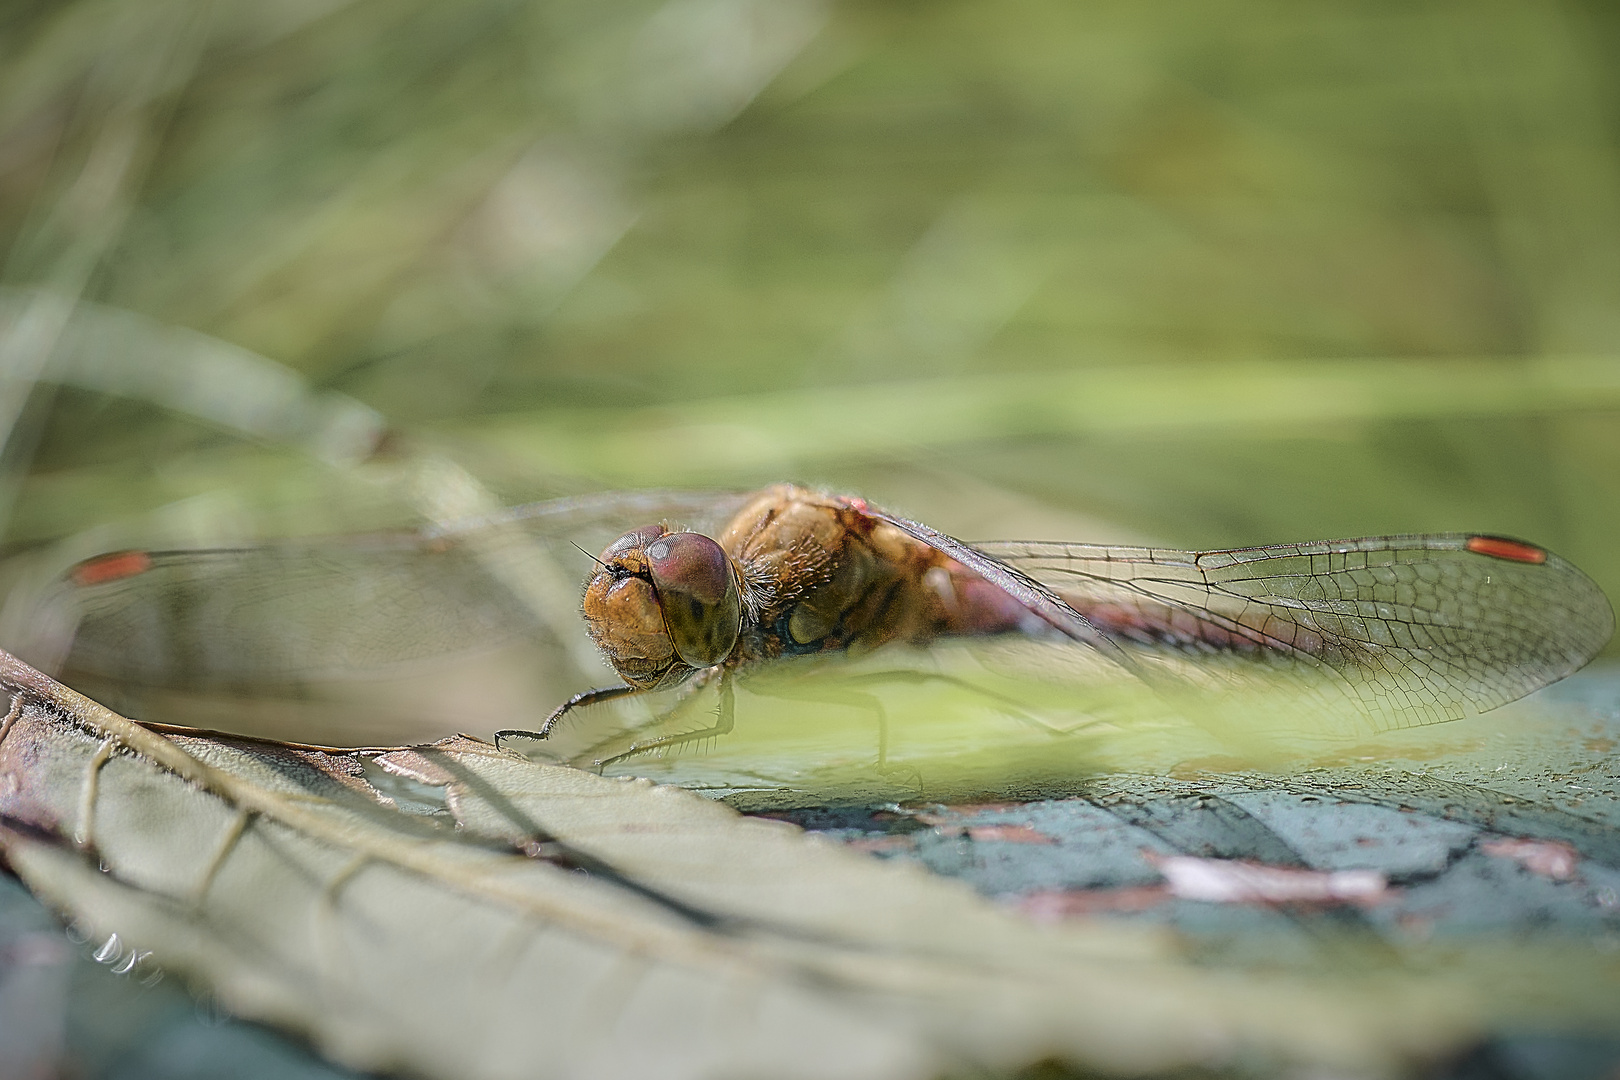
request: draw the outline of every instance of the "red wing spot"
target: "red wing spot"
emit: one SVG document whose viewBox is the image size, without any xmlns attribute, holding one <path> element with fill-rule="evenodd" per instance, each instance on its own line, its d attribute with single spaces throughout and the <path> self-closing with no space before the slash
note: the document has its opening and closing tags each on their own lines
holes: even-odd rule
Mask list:
<svg viewBox="0 0 1620 1080">
<path fill-rule="evenodd" d="M 1471 552 L 1511 561 L 1534 564 L 1541 564 L 1546 562 L 1548 554 L 1544 549 L 1522 542 L 1505 538 L 1486 536 L 1473 536 L 1468 539 L 1465 546 Z"/>
<path fill-rule="evenodd" d="M 96 585 L 134 576 L 150 569 L 153 561 L 145 551 L 126 551 L 96 557 L 75 567 L 70 576 L 77 585 L 84 586 Z"/>
</svg>

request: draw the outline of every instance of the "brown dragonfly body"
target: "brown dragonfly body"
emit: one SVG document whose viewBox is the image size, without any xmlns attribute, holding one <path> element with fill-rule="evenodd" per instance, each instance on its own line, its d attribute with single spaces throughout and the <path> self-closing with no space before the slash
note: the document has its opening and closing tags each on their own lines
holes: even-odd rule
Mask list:
<svg viewBox="0 0 1620 1080">
<path fill-rule="evenodd" d="M 582 607 L 589 633 L 627 683 L 638 688 L 668 685 L 712 664 L 732 668 L 785 656 L 840 650 L 868 650 L 894 640 L 922 646 L 943 635 L 980 634 L 1029 629 L 1035 620 L 1027 609 L 940 550 L 870 512 L 863 500 L 821 494 L 789 484 L 761 491 L 714 539 L 654 526 L 631 532 L 604 551 L 601 567 L 587 584 Z M 709 544 L 718 549 L 706 597 L 718 598 L 734 590 L 737 602 L 712 613 L 704 599 L 658 581 L 657 558 L 698 563 Z M 723 642 L 687 652 L 676 645 L 696 627 L 708 631 L 713 624 L 723 629 Z"/>
<path fill-rule="evenodd" d="M 1578 571 L 1539 547 L 1507 538 L 1459 535 L 1388 537 L 1212 552 L 1029 543 L 968 545 L 851 496 L 829 495 L 786 484 L 760 491 L 713 538 L 656 524 L 631 531 L 605 549 L 581 605 L 589 633 L 626 684 L 576 695 L 557 709 L 537 732 L 505 730 L 496 736 L 545 735 L 573 707 L 679 684 L 704 671 L 721 677 L 721 723 L 699 736 L 730 729 L 730 674 L 741 667 L 790 655 L 871 648 L 894 641 L 923 646 L 943 635 L 1058 634 L 1104 652 L 1134 671 L 1133 650 L 1246 660 L 1330 686 L 1355 709 L 1388 726 L 1447 720 L 1502 704 L 1581 667 L 1611 635 L 1614 617 L 1600 591 Z M 688 740 L 677 735 L 637 749 Z"/>
<path fill-rule="evenodd" d="M 1444 721 L 1486 711 L 1571 674 L 1598 653 L 1614 631 L 1613 611 L 1597 586 L 1574 566 L 1532 543 L 1478 534 L 1386 536 L 1204 552 L 1057 542 L 966 543 L 855 498 L 781 484 L 744 497 L 648 493 L 613 494 L 535 504 L 478 521 L 420 532 L 212 550 L 113 553 L 79 564 L 61 581 L 74 610 L 59 669 L 127 685 L 273 693 L 315 670 L 364 669 L 515 638 L 568 639 L 568 618 L 513 586 L 509 563 L 573 536 L 606 536 L 639 518 L 708 522 L 708 534 L 665 523 L 634 528 L 606 547 L 586 587 L 582 606 L 588 633 L 625 683 L 571 697 L 532 734 L 545 735 L 568 710 L 602 700 L 687 684 L 720 683 L 722 727 L 728 724 L 733 674 L 796 655 L 869 650 L 893 641 L 923 646 L 941 637 L 1016 634 L 1070 642 L 1143 679 L 1259 678 L 1306 690 L 1310 700 L 1378 730 Z"/>
</svg>

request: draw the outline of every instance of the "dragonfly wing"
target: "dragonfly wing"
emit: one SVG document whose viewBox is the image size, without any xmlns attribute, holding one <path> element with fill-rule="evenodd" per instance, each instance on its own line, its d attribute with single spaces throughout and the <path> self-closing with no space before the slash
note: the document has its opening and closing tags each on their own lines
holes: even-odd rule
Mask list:
<svg viewBox="0 0 1620 1080">
<path fill-rule="evenodd" d="M 66 668 L 148 686 L 247 689 L 299 682 L 345 670 L 373 668 L 449 650 L 463 650 L 541 631 L 541 621 L 462 550 L 417 550 L 401 547 L 362 547 L 346 550 L 281 546 L 230 550 L 139 553 L 138 573 L 109 580 L 92 580 L 99 563 L 84 563 L 73 600 L 78 622 Z"/>
<path fill-rule="evenodd" d="M 317 679 L 482 649 L 517 640 L 535 640 L 558 657 L 573 650 L 576 668 L 595 662 L 579 625 L 578 596 L 586 558 L 571 543 L 593 552 L 627 529 L 663 518 L 704 524 L 725 517 L 739 500 L 730 496 L 654 493 L 555 500 L 416 531 L 220 549 L 117 553 L 80 563 L 62 579 L 49 601 L 66 608 L 75 627 L 62 669 L 152 687 L 270 692 Z"/>
<path fill-rule="evenodd" d="M 1099 649 L 1116 659 L 1128 663 L 1115 641 L 1096 627 L 1086 616 L 1050 585 L 1004 558 L 998 558 L 986 545 L 971 545 L 920 523 L 867 506 L 867 513 L 898 528 L 952 558 L 1004 592 L 1047 625 L 1071 639 Z"/>
<path fill-rule="evenodd" d="M 1266 671 L 1318 691 L 1327 689 L 1381 729 L 1439 722 L 1481 712 L 1516 699 L 1582 668 L 1606 644 L 1614 629 L 1614 613 L 1600 589 L 1569 562 L 1532 545 L 1491 537 L 1447 534 L 1366 538 L 1208 552 L 1054 543 L 1005 542 L 975 545 L 980 551 L 1047 586 L 1109 638 L 1135 649 L 1193 658 L 1201 668 Z"/>
</svg>

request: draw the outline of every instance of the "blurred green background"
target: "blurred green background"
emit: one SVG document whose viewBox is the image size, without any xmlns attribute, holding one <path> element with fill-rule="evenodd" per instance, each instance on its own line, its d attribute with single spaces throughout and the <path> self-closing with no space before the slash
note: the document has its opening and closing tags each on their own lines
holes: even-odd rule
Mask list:
<svg viewBox="0 0 1620 1080">
<path fill-rule="evenodd" d="M 820 0 L 239 2 L 81 0 L 0 8 L 0 298 L 5 544 L 15 554 L 66 540 L 76 552 L 155 535 L 188 540 L 342 530 L 607 487 L 752 485 L 782 477 L 852 487 L 970 538 L 1038 529 L 1211 547 L 1367 533 L 1467 529 L 1522 535 L 1557 549 L 1620 594 L 1620 12 L 1597 2 L 824 3 Z"/>
</svg>

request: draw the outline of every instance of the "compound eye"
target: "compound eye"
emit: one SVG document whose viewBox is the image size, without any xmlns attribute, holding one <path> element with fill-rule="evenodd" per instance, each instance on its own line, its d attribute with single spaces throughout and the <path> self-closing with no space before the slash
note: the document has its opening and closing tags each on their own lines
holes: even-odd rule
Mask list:
<svg viewBox="0 0 1620 1080">
<path fill-rule="evenodd" d="M 611 566 L 621 564 L 628 558 L 633 558 L 643 550 L 646 545 L 665 535 L 667 531 L 662 525 L 649 525 L 627 532 L 616 540 L 602 553 L 601 561 Z"/>
<path fill-rule="evenodd" d="M 645 547 L 647 563 L 671 639 L 682 661 L 695 669 L 711 666 L 725 660 L 735 645 L 741 630 L 741 603 L 737 574 L 730 559 L 715 540 L 698 533 L 678 532 L 657 537 Z"/>
</svg>

